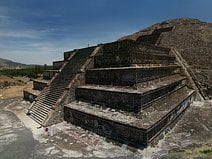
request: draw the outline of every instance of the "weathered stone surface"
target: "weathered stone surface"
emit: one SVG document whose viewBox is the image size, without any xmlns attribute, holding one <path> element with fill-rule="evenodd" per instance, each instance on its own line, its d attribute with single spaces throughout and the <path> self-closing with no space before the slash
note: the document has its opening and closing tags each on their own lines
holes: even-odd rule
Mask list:
<svg viewBox="0 0 212 159">
<path fill-rule="evenodd" d="M 86 83 L 89 84 L 93 84 L 112 85 L 116 85 L 131 86 L 136 84 L 137 83 L 147 81 L 166 76 L 174 74 L 180 71 L 180 67 L 176 65 L 171 65 L 173 66 L 162 66 L 136 67 L 125 67 L 109 68 L 105 68 L 91 69 L 86 72 Z"/>
<path fill-rule="evenodd" d="M 79 125 L 85 128 L 112 139 L 116 140 L 136 146 L 141 145 L 145 146 L 162 130 L 169 124 L 175 120 L 190 104 L 192 101 L 192 95 L 193 91 L 187 90 L 183 87 L 181 90 L 177 91 L 172 94 L 167 98 L 162 99 L 156 102 L 150 107 L 141 112 L 137 117 L 132 114 L 132 115 L 121 112 L 113 111 L 85 103 L 80 102 L 78 103 L 72 103 L 64 107 L 65 111 L 64 117 L 66 121 Z"/>
<path fill-rule="evenodd" d="M 211 71 L 212 63 L 211 58 L 212 60 L 212 33 L 211 35 L 212 29 L 212 23 L 208 23 L 197 20 L 198 19 L 180 18 L 182 19 L 177 19 L 165 21 L 151 26 L 145 29 L 131 35 L 121 38 L 124 39 L 131 39 L 136 40 L 139 36 L 150 35 L 156 29 L 164 28 L 169 27 L 175 27 L 172 31 L 162 33 L 160 37 L 157 42 L 157 46 L 170 47 L 168 48 L 174 47 L 178 51 L 179 51 L 182 56 L 187 62 L 195 74 L 197 79 L 205 93 L 206 93 L 208 97 L 211 97 L 212 91 L 211 83 L 209 79 L 211 79 L 212 75 Z M 204 71 L 204 75 L 202 74 Z"/>
<path fill-rule="evenodd" d="M 141 108 L 142 109 L 149 103 L 164 95 L 165 94 L 170 92 L 174 90 L 181 85 L 182 85 L 182 81 L 186 80 L 185 79 L 184 77 L 178 77 L 178 78 L 157 83 L 157 84 L 150 86 L 146 88 L 141 88 L 132 89 L 125 87 L 114 87 L 116 88 L 109 86 L 82 86 L 77 88 L 76 91 L 76 99 L 80 101 L 90 102 L 94 104 L 97 104 L 105 106 L 128 111 L 139 112 Z"/>
<path fill-rule="evenodd" d="M 65 62 L 66 61 L 53 61 L 53 70 L 59 70 Z"/>
<path fill-rule="evenodd" d="M 77 50 L 71 54 L 71 55 L 61 68 L 54 76 L 48 84 L 37 98 L 35 102 L 29 110 L 28 113 L 30 116 L 32 118 L 37 122 L 42 125 L 45 126 L 52 124 L 56 122 L 61 122 L 63 118 L 62 116 L 63 114 L 63 108 L 62 103 L 65 104 L 64 100 L 65 101 L 68 101 L 67 98 L 69 99 L 70 96 L 75 97 L 72 95 L 68 96 L 69 90 L 70 89 L 72 89 L 84 82 L 81 77 L 79 82 L 77 82 L 78 78 L 76 77 L 84 75 L 83 71 L 88 68 L 90 63 L 91 63 L 89 59 L 95 48 L 96 47 L 89 47 L 91 48 L 86 48 Z"/>
<path fill-rule="evenodd" d="M 186 78 L 182 76 L 181 68 L 175 61 L 175 57 L 173 53 L 173 49 L 155 46 L 161 41 L 161 37 L 164 33 L 173 31 L 173 27 L 153 30 L 151 33 L 134 40 L 125 40 L 104 44 L 97 47 L 91 47 L 70 51 L 64 53 L 64 65 L 61 61 L 53 63 L 57 68 L 61 64 L 60 69 L 54 76 L 49 84 L 44 90 L 30 110 L 31 117 L 39 123 L 45 126 L 62 121 L 61 115 L 67 121 L 112 139 L 135 146 L 146 146 L 168 126 L 177 120 L 190 104 L 193 99 L 193 91 L 186 88 Z"/>
<path fill-rule="evenodd" d="M 58 70 L 48 70 L 44 71 L 43 75 L 43 79 L 46 80 L 51 80 L 52 78 L 52 76 L 53 78 L 55 74 L 58 73 Z"/>
<path fill-rule="evenodd" d="M 38 90 L 28 89 L 24 89 L 23 92 L 23 97 L 24 99 L 29 101 L 32 102 L 35 100 L 40 93 L 40 91 Z"/>
<path fill-rule="evenodd" d="M 159 54 L 152 54 L 137 52 L 132 52 L 130 53 L 124 53 L 116 54 L 108 56 L 109 55 L 103 56 L 98 56 L 94 57 L 94 67 L 96 68 L 115 67 L 128 67 L 134 64 L 161 64 L 163 65 L 174 64 L 175 57 L 167 55 Z"/>
<path fill-rule="evenodd" d="M 47 85 L 49 81 L 50 80 L 40 80 L 36 79 L 34 80 L 33 81 L 33 89 L 35 90 L 39 90 L 40 91 L 44 89 Z"/>
</svg>

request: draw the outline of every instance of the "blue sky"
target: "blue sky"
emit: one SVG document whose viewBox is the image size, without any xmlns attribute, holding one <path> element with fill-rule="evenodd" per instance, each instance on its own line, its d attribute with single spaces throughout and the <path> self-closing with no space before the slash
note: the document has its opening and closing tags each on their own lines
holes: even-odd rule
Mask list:
<svg viewBox="0 0 212 159">
<path fill-rule="evenodd" d="M 0 57 L 5 58 L 24 63 L 31 64 L 50 64 L 54 60 L 62 60 L 64 51 L 70 50 L 100 43 L 114 41 L 123 36 L 135 32 L 155 23 L 166 20 L 184 17 L 198 18 L 203 21 L 212 22 L 212 0 L 0 0 Z"/>
</svg>

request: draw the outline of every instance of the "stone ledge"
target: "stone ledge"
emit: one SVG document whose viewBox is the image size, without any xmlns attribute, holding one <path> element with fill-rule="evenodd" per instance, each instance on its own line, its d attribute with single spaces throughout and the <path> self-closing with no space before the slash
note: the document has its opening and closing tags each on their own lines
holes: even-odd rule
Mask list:
<svg viewBox="0 0 212 159">
<path fill-rule="evenodd" d="M 135 83 L 143 82 L 159 78 L 166 76 L 169 76 L 178 72 L 180 72 L 180 67 L 176 65 L 171 65 L 169 66 L 160 66 L 140 67 L 124 67 L 118 68 L 120 67 L 114 68 L 107 68 L 91 69 L 87 71 L 85 76 L 86 78 L 86 84 L 99 84 L 110 85 L 114 85 L 131 86 L 137 84 Z"/>
<path fill-rule="evenodd" d="M 40 93 L 40 91 L 38 90 L 33 90 L 35 89 L 27 88 L 29 89 L 24 89 L 23 92 L 23 97 L 24 99 L 29 101 L 32 102 L 35 100 Z"/>
</svg>

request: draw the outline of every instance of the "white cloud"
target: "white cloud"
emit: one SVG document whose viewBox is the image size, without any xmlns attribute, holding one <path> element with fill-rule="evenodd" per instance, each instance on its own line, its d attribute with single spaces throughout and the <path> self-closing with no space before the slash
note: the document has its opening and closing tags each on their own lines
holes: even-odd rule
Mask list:
<svg viewBox="0 0 212 159">
<path fill-rule="evenodd" d="M 38 31 L 29 31 L 25 30 L 27 31 L 21 30 L 1 30 L 0 33 L 0 37 L 5 37 L 20 38 L 34 38 L 32 39 L 36 38 L 40 38 L 43 34 L 42 32 Z"/>
<path fill-rule="evenodd" d="M 0 45 L 0 57 L 2 58 L 11 59 L 11 60 L 23 63 L 30 64 L 52 64 L 53 61 L 62 60 L 63 58 L 63 52 L 68 50 L 72 50 L 72 48 L 68 48 L 67 50 L 67 46 L 63 45 L 60 45 L 60 43 L 44 42 L 40 41 L 42 42 L 34 42 L 24 43 L 22 46 L 21 44 L 15 45 L 17 44 L 13 45 L 11 44 L 6 46 L 2 45 Z"/>
</svg>

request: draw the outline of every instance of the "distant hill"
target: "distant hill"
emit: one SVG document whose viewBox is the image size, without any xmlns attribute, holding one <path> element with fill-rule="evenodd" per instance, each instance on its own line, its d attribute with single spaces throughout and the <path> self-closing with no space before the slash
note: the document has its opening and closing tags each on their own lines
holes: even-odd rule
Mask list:
<svg viewBox="0 0 212 159">
<path fill-rule="evenodd" d="M 0 59 L 0 70 L 7 69 L 17 69 L 30 67 L 33 65 L 28 65 L 20 63 L 5 59 L 1 58 Z"/>
<path fill-rule="evenodd" d="M 197 19 L 185 18 L 181 18 L 179 19 L 169 20 L 161 22 L 139 31 L 131 35 L 123 37 L 119 40 L 127 39 L 131 39 L 135 40 L 141 36 L 149 35 L 154 32 L 155 29 L 160 29 L 168 27 L 174 27 L 173 31 L 162 33 L 158 40 L 157 39 L 156 45 L 161 46 L 167 47 L 171 48 L 172 47 L 176 49 L 182 56 L 185 59 L 196 76 L 198 82 L 202 87 L 203 91 L 211 98 L 212 98 L 212 45 L 212 23 L 208 22 L 203 22 Z"/>
</svg>

